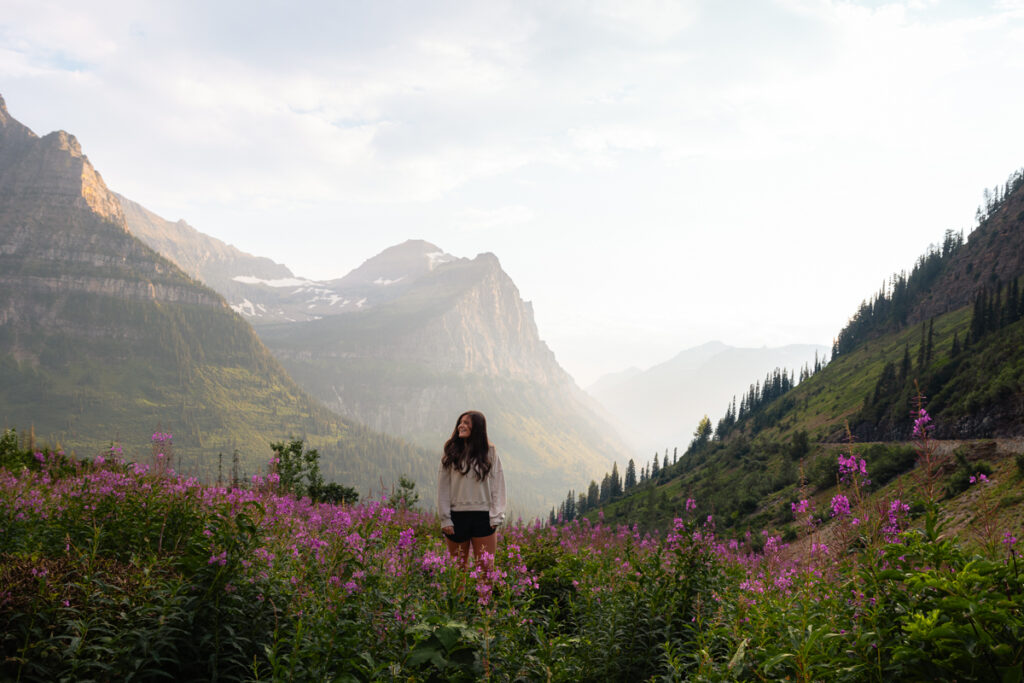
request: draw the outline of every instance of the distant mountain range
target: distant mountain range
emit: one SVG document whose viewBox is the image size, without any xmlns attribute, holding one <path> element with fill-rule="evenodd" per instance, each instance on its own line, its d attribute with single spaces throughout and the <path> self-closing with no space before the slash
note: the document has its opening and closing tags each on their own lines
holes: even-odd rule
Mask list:
<svg viewBox="0 0 1024 683">
<path fill-rule="evenodd" d="M 320 450 L 326 476 L 367 490 L 405 474 L 425 479 L 436 472 L 436 456 L 337 416 L 309 395 L 290 378 L 242 317 L 233 312 L 218 292 L 197 281 L 134 236 L 120 201 L 109 191 L 73 136 L 61 131 L 40 137 L 11 117 L 0 98 L 0 424 L 88 457 L 117 440 L 129 458 L 149 460 L 149 434 L 171 432 L 178 470 L 206 476 L 230 475 L 232 453 L 238 449 L 244 472 L 251 473 L 269 461 L 271 441 L 300 437 Z M 257 260 L 266 276 L 276 272 L 270 264 Z"/>
<path fill-rule="evenodd" d="M 224 471 L 237 448 L 249 473 L 267 462 L 270 442 L 298 436 L 319 449 L 327 477 L 368 491 L 405 474 L 418 481 L 423 502 L 431 501 L 440 449 L 461 411 L 480 408 L 490 419 L 490 435 L 502 453 L 514 509 L 527 514 L 544 510 L 580 472 L 594 476 L 631 455 L 596 405 L 559 366 L 537 332 L 532 311 L 491 253 L 464 260 L 420 240 L 389 248 L 339 280 L 315 282 L 299 278 L 281 264 L 242 252 L 196 230 L 183 221 L 169 222 L 107 188 L 73 136 L 60 131 L 40 138 L 10 116 L 0 103 L 0 422 L 87 455 L 117 439 L 134 457 L 147 458 L 147 434 L 172 431 L 179 469 L 211 477 Z"/>
<path fill-rule="evenodd" d="M 393 434 L 437 453 L 463 410 L 479 409 L 489 417 L 489 435 L 502 452 L 511 493 L 525 511 L 542 512 L 581 471 L 595 476 L 632 455 L 594 400 L 578 388 L 540 338 L 529 302 L 524 302 L 494 254 L 481 254 L 474 259 L 458 258 L 423 240 L 411 240 L 382 251 L 342 278 L 321 283 L 299 278 L 283 266 L 251 256 L 178 222 L 168 221 L 121 197 L 131 231 L 189 272 L 223 294 L 234 310 L 246 318 L 295 380 L 332 410 L 381 432 Z"/>
<path fill-rule="evenodd" d="M 130 199 L 117 195 L 131 232 L 153 249 L 173 262 L 189 275 L 213 288 L 227 300 L 232 308 L 254 325 L 316 320 L 323 317 L 367 309 L 397 297 L 413 287 L 416 280 L 437 266 L 456 259 L 428 243 L 414 240 L 386 250 L 342 278 L 328 281 L 314 281 L 296 276 L 288 267 L 266 258 L 251 255 L 197 230 L 182 220 L 174 222 L 164 219 Z M 409 258 L 409 249 L 416 250 L 417 257 Z"/>
<path fill-rule="evenodd" d="M 181 469 L 212 477 L 236 448 L 250 472 L 266 461 L 270 441 L 299 436 L 320 450 L 327 477 L 368 491 L 405 474 L 418 481 L 423 501 L 431 500 L 439 450 L 460 412 L 474 407 L 489 416 L 491 438 L 503 455 L 512 499 L 523 514 L 543 512 L 581 478 L 599 478 L 616 460 L 622 466 L 639 448 L 650 450 L 685 444 L 704 411 L 724 408 L 729 399 L 776 365 L 797 368 L 823 349 L 804 346 L 773 350 L 732 349 L 716 342 L 690 350 L 655 368 L 605 378 L 591 389 L 601 402 L 579 389 L 539 336 L 531 309 L 492 253 L 461 259 L 422 239 L 387 248 L 341 279 L 318 282 L 299 277 L 282 264 L 238 250 L 180 221 L 172 222 L 108 190 L 73 136 L 61 131 L 40 138 L 10 116 L 0 98 L 0 426 L 32 427 L 38 436 L 87 453 L 118 439 L 143 458 L 147 433 L 172 430 Z M 629 447 L 609 423 L 616 421 L 633 437 Z"/>
<path fill-rule="evenodd" d="M 828 352 L 827 347 L 816 345 L 792 345 L 775 348 L 735 348 L 716 340 L 681 352 L 671 359 L 643 371 L 633 368 L 601 378 L 587 389 L 616 420 L 616 424 L 631 446 L 648 456 L 653 452 L 677 447 L 682 451 L 687 447 L 701 418 L 708 413 L 713 420 L 724 412 L 734 396 L 742 396 L 751 385 L 764 379 L 766 374 L 778 368 L 790 370 L 798 376 L 805 365 L 813 366 L 816 357 L 823 361 Z"/>
<path fill-rule="evenodd" d="M 837 453 L 863 456 L 872 483 L 868 490 L 919 500 L 923 481 L 940 493 L 934 499 L 951 511 L 954 524 L 973 524 L 978 539 L 989 533 L 982 528 L 1015 528 L 1022 518 L 1018 468 L 1024 425 L 1024 177 L 1023 168 L 986 195 L 977 226 L 967 237 L 949 230 L 940 244 L 929 247 L 908 270 L 893 275 L 883 290 L 866 299 L 838 334 L 827 364 L 794 387 L 768 393 L 767 400 L 740 397 L 742 409 L 716 425 L 715 436 L 680 450 L 678 461 L 665 466 L 618 497 L 609 496 L 584 509 L 586 515 L 647 528 L 668 528 L 690 500 L 697 501 L 696 516 L 713 515 L 717 534 L 765 529 L 793 540 L 807 532 L 794 518 L 791 503 L 805 498 L 824 511 L 837 490 Z M 602 382 L 596 393 L 623 392 L 642 375 L 630 370 L 616 382 Z M 925 449 L 914 434 L 921 407 L 927 411 L 929 444 Z M 978 472 L 1000 472 L 998 486 L 970 487 Z M 569 491 L 588 491 L 583 476 Z M 641 472 L 652 473 L 644 459 L 636 463 Z M 701 347 L 694 356 L 707 357 L 713 349 Z"/>
</svg>

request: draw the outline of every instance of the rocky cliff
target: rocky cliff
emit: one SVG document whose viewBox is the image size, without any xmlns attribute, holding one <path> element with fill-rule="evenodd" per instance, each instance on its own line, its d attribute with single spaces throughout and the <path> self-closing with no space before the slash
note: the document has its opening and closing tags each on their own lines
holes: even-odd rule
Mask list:
<svg viewBox="0 0 1024 683">
<path fill-rule="evenodd" d="M 439 453 L 459 414 L 468 409 L 479 409 L 488 417 L 490 438 L 499 447 L 515 498 L 527 511 L 542 512 L 586 477 L 602 477 L 615 459 L 624 464 L 630 455 L 595 403 L 576 386 L 538 334 L 530 304 L 522 300 L 517 289 L 493 254 L 482 254 L 473 259 L 451 259 L 422 274 L 400 296 L 365 310 L 298 324 L 259 327 L 263 339 L 296 380 L 333 409 L 381 431 L 401 435 Z"/>
<path fill-rule="evenodd" d="M 131 458 L 148 459 L 148 436 L 155 431 L 173 432 L 178 471 L 216 477 L 217 455 L 239 449 L 244 469 L 251 472 L 269 459 L 269 442 L 298 436 L 319 447 L 326 475 L 364 490 L 407 473 L 422 477 L 434 472 L 434 457 L 400 442 L 340 419 L 303 392 L 284 371 L 243 319 L 230 310 L 223 298 L 138 240 L 129 230 L 121 201 L 109 191 L 73 136 L 61 131 L 40 137 L 12 118 L 0 98 L 0 427 L 33 428 L 39 437 L 88 455 L 118 439 Z"/>
<path fill-rule="evenodd" d="M 1009 192 L 992 212 L 984 218 L 968 237 L 967 241 L 937 280 L 921 298 L 908 318 L 910 325 L 972 304 L 982 288 L 995 288 L 1000 283 L 1005 284 L 1024 274 L 1024 183 L 1020 180 L 1024 171 L 1019 171 L 1008 184 Z"/>
<path fill-rule="evenodd" d="M 230 307 L 254 325 L 315 320 L 323 317 L 362 310 L 393 299 L 405 292 L 417 279 L 439 265 L 455 258 L 423 240 L 411 240 L 387 249 L 342 278 L 328 281 L 315 281 L 297 277 L 285 266 L 270 259 L 249 254 L 197 230 L 183 220 L 170 222 L 127 198 L 118 196 L 130 232 L 193 277 L 214 289 L 227 300 Z"/>
</svg>

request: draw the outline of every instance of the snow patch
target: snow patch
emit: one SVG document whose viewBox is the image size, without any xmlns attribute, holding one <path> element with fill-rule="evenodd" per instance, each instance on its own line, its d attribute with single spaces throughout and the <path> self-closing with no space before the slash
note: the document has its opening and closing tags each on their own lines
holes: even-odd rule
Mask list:
<svg viewBox="0 0 1024 683">
<path fill-rule="evenodd" d="M 256 310 L 256 306 L 252 302 L 245 298 L 240 304 L 230 304 L 231 309 L 242 316 L 249 317 L 255 317 L 259 315 Z M 265 311 L 262 305 L 258 307 L 262 310 L 260 311 Z"/>
<path fill-rule="evenodd" d="M 365 297 L 356 302 L 355 306 L 358 308 L 362 308 L 365 303 L 366 303 L 367 299 Z"/>
<path fill-rule="evenodd" d="M 402 276 L 396 279 L 384 279 L 383 277 L 379 278 L 372 283 L 378 285 L 390 285 L 398 282 L 406 278 Z"/>
<path fill-rule="evenodd" d="M 232 280 L 245 284 L 261 284 L 266 286 L 278 288 L 283 287 L 297 287 L 315 285 L 315 282 L 298 278 L 287 278 L 268 280 L 257 278 L 253 276 L 234 276 Z"/>
<path fill-rule="evenodd" d="M 432 271 L 439 265 L 455 260 L 455 257 L 452 256 L 443 252 L 437 251 L 439 252 L 430 252 L 425 255 L 428 260 L 428 269 Z"/>
</svg>

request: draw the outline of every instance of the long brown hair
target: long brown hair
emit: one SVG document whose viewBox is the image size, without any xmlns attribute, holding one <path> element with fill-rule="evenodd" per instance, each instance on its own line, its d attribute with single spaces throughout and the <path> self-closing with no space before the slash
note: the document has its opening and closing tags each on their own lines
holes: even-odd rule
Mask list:
<svg viewBox="0 0 1024 683">
<path fill-rule="evenodd" d="M 480 481 L 484 480 L 492 467 L 488 457 L 489 445 L 486 428 L 486 420 L 483 414 L 477 411 L 467 411 L 459 416 L 451 436 L 444 445 L 443 451 L 442 466 L 446 469 L 456 468 L 464 476 L 472 469 Z M 469 437 L 465 439 L 458 436 L 458 426 L 464 416 L 469 416 L 471 421 L 471 431 Z"/>
</svg>

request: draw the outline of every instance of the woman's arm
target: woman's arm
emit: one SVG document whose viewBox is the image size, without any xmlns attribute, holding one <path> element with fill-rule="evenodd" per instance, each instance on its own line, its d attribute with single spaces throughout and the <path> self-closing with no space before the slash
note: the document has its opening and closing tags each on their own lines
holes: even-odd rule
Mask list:
<svg viewBox="0 0 1024 683">
<path fill-rule="evenodd" d="M 490 507 L 489 514 L 491 526 L 496 527 L 501 525 L 505 521 L 506 501 L 506 493 L 504 477 L 501 462 L 493 446 L 492 445 L 490 453 L 492 457 L 492 466 L 488 478 L 488 484 L 490 495 Z"/>
<path fill-rule="evenodd" d="M 450 470 L 446 470 L 442 463 L 439 467 L 438 478 L 437 513 L 440 520 L 440 525 L 442 529 L 453 527 L 450 508 L 451 483 Z"/>
</svg>

